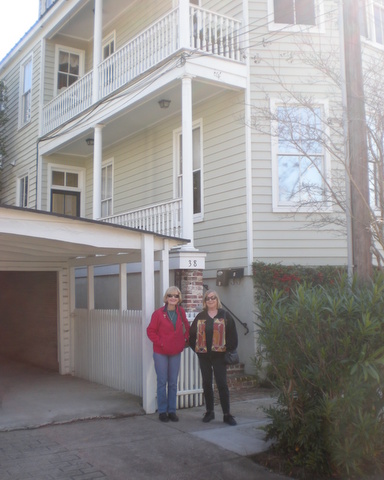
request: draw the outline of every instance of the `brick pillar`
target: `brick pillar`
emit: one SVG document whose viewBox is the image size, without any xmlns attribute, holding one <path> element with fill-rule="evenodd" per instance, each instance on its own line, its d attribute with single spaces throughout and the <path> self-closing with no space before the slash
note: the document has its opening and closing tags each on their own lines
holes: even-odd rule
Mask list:
<svg viewBox="0 0 384 480">
<path fill-rule="evenodd" d="M 203 270 L 196 270 L 184 269 L 182 270 L 178 270 L 176 275 L 179 279 L 180 283 L 179 287 L 182 293 L 183 301 L 182 305 L 188 315 L 195 316 L 202 309 L 203 289 Z"/>
</svg>

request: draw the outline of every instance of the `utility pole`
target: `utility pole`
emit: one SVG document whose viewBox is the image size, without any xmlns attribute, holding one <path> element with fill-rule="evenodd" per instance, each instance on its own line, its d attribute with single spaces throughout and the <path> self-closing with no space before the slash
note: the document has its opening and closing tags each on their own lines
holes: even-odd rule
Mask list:
<svg viewBox="0 0 384 480">
<path fill-rule="evenodd" d="M 366 124 L 360 35 L 358 0 L 342 0 L 343 4 L 345 71 L 347 102 L 347 108 L 349 156 L 349 166 L 352 227 L 352 255 L 354 271 L 360 280 L 364 281 L 370 279 L 372 275 L 371 233 L 370 226 L 369 191 L 368 166 L 367 133 Z"/>
</svg>

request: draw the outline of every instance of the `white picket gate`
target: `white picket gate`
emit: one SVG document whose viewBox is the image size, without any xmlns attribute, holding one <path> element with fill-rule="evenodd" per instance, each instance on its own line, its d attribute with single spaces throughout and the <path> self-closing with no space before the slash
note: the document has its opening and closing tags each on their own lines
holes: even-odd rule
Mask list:
<svg viewBox="0 0 384 480">
<path fill-rule="evenodd" d="M 120 312 L 119 310 L 98 310 L 76 309 L 73 314 L 74 350 L 74 372 L 76 376 L 142 397 L 143 387 L 142 354 L 142 311 L 132 310 Z M 188 348 L 182 354 L 178 388 L 178 408 L 188 408 L 194 406 L 202 405 L 203 401 L 201 377 L 197 357 L 192 350 Z"/>
</svg>

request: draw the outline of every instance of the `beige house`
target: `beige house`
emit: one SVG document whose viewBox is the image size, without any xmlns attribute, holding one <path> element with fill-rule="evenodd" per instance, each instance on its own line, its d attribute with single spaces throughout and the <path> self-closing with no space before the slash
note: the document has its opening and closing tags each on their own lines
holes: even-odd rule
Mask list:
<svg viewBox="0 0 384 480">
<path fill-rule="evenodd" d="M 340 59 L 339 9 L 335 2 L 315 0 L 305 2 L 273 0 L 131 0 L 40 0 L 40 18 L 0 63 L 0 77 L 8 88 L 7 154 L 2 160 L 0 204 L 21 207 L 22 211 L 10 210 L 15 217 L 22 216 L 18 231 L 0 230 L 11 244 L 21 240 L 20 255 L 29 243 L 32 225 L 37 214 L 41 247 L 37 262 L 30 267 L 27 254 L 14 264 L 1 256 L 0 272 L 57 271 L 58 311 L 57 347 L 60 371 L 93 378 L 80 356 L 79 333 L 75 324 L 83 314 L 93 316 L 95 311 L 141 311 L 143 332 L 152 310 L 161 304 L 162 293 L 169 284 L 179 284 L 186 296 L 185 306 L 191 318 L 200 307 L 203 285 L 217 289 L 225 305 L 238 319 L 240 355 L 250 373 L 256 344 L 252 273 L 253 260 L 313 265 L 348 263 L 347 236 L 333 225 L 323 228 L 307 220 L 315 201 L 323 216 L 335 211 L 326 198 L 326 183 L 336 171 L 343 175 L 343 167 L 318 138 L 297 148 L 282 137 L 284 116 L 317 130 L 342 143 L 343 131 L 331 128 L 326 120 L 342 113 L 342 93 L 324 73 L 304 59 L 314 52 Z M 142 393 L 147 411 L 154 411 L 154 393 L 146 384 L 151 366 L 150 345 L 142 338 Z M 50 244 L 43 241 L 52 235 L 43 228 L 46 219 L 63 249 L 69 252 L 57 263 L 50 261 Z M 371 14 L 369 49 L 373 52 L 379 40 Z M 111 252 L 84 247 L 102 237 L 106 250 L 111 235 Z M 115 229 L 111 225 L 129 227 L 118 231 L 128 244 L 114 245 Z M 89 237 L 75 240 L 90 226 Z M 376 9 L 384 10 L 381 4 L 374 2 Z M 292 134 L 296 142 L 302 133 Z M 109 384 L 102 376 L 96 380 Z M 67 229 L 74 222 L 76 230 Z"/>
</svg>

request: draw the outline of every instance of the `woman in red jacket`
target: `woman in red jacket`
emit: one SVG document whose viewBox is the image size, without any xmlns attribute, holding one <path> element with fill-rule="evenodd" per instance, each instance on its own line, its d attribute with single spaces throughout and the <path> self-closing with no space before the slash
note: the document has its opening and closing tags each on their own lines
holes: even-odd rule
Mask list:
<svg viewBox="0 0 384 480">
<path fill-rule="evenodd" d="M 154 360 L 155 368 L 157 376 L 157 395 L 159 419 L 164 422 L 172 421 L 177 422 L 178 418 L 176 414 L 177 382 L 180 366 L 181 353 L 188 344 L 189 338 L 189 324 L 184 310 L 180 305 L 182 298 L 180 290 L 176 286 L 172 286 L 167 289 L 164 296 L 164 306 L 156 310 L 152 315 L 150 323 L 147 329 L 148 338 L 153 342 Z M 168 385 L 168 396 L 167 393 L 167 383 Z"/>
</svg>

